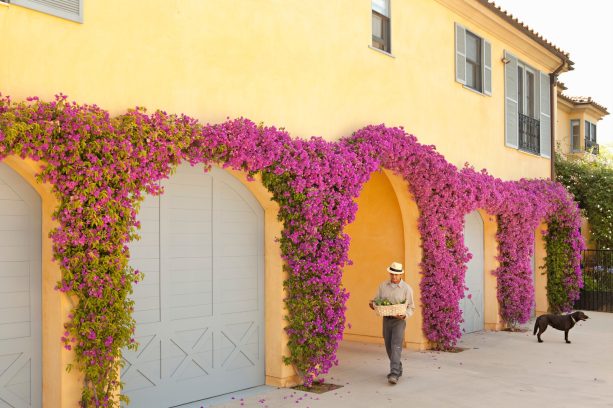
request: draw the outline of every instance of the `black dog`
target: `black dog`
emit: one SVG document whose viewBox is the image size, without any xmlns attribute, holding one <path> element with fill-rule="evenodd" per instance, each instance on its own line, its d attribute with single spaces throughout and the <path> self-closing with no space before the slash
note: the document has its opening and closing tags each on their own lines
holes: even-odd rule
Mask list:
<svg viewBox="0 0 613 408">
<path fill-rule="evenodd" d="M 565 339 L 566 343 L 571 343 L 568 339 L 568 333 L 570 329 L 574 327 L 575 323 L 580 320 L 587 320 L 589 317 L 580 311 L 579 311 L 566 315 L 560 315 L 548 314 L 542 315 L 537 318 L 535 323 L 533 335 L 537 334 L 538 329 L 538 343 L 543 342 L 540 336 L 546 330 L 548 325 L 552 326 L 554 328 L 565 332 Z"/>
</svg>

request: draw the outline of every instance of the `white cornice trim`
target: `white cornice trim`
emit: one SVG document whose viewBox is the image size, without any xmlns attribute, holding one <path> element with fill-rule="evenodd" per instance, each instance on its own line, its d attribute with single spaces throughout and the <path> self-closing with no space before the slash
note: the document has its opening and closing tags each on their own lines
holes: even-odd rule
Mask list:
<svg viewBox="0 0 613 408">
<path fill-rule="evenodd" d="M 524 62 L 531 63 L 537 62 L 545 67 L 548 72 L 553 72 L 560 66 L 561 60 L 559 56 L 551 51 L 493 12 L 474 0 L 435 0 L 440 4 L 448 8 L 463 18 L 473 23 L 510 47 L 510 51 L 517 55 L 522 59 L 520 55 L 528 56 L 532 60 Z"/>
</svg>

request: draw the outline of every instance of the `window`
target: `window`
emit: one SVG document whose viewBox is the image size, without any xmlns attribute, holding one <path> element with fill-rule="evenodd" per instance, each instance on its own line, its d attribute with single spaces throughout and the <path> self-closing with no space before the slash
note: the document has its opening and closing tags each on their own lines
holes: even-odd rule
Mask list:
<svg viewBox="0 0 613 408">
<path fill-rule="evenodd" d="M 487 95 L 491 95 L 492 72 L 491 67 L 491 44 L 486 40 L 467 30 L 462 25 L 455 23 L 456 67 L 456 81 L 466 86 L 466 87 Z"/>
<path fill-rule="evenodd" d="M 597 143 L 596 130 L 596 124 L 592 123 L 588 121 L 585 121 L 585 150 L 592 153 L 597 154 L 599 153 L 599 147 Z"/>
<path fill-rule="evenodd" d="M 480 92 L 482 91 L 482 76 L 481 74 L 482 70 L 481 39 L 467 30 L 466 35 L 466 86 L 471 88 Z"/>
<path fill-rule="evenodd" d="M 52 15 L 58 17 L 82 23 L 83 21 L 83 4 L 84 0 L 9 0 L 11 4 L 28 8 Z"/>
<path fill-rule="evenodd" d="M 538 154 L 540 153 L 540 124 L 536 110 L 535 96 L 538 91 L 536 89 L 536 71 L 522 63 L 518 61 L 517 70 L 517 80 L 519 124 L 519 149 Z"/>
<path fill-rule="evenodd" d="M 536 71 L 520 62 L 518 64 L 518 95 L 519 113 L 534 118 L 538 118 L 535 106 L 535 96 L 537 92 L 535 79 L 536 75 Z"/>
<path fill-rule="evenodd" d="M 503 58 L 505 81 L 505 145 L 514 149 L 518 149 L 550 159 L 552 150 L 551 141 L 551 74 L 539 71 L 518 60 L 516 56 L 505 49 Z"/>
<path fill-rule="evenodd" d="M 580 134 L 580 120 L 576 119 L 577 120 L 571 120 L 570 124 L 571 132 L 571 148 L 573 152 L 581 151 Z"/>
<path fill-rule="evenodd" d="M 390 0 L 372 0 L 372 47 L 379 49 L 388 53 L 391 53 L 391 44 L 390 13 Z"/>
</svg>

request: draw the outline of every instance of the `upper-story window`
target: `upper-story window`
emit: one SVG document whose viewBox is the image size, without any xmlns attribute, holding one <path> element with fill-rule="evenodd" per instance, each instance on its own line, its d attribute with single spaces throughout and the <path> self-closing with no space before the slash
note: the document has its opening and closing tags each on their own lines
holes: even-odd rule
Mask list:
<svg viewBox="0 0 613 408">
<path fill-rule="evenodd" d="M 571 148 L 573 152 L 578 152 L 582 150 L 581 148 L 580 131 L 580 120 L 578 119 L 574 119 L 570 121 L 571 141 Z"/>
<path fill-rule="evenodd" d="M 514 148 L 549 158 L 551 157 L 551 88 L 549 75 L 538 70 L 522 62 L 515 56 L 505 50 L 503 61 L 505 65 L 505 145 Z"/>
<path fill-rule="evenodd" d="M 372 47 L 379 49 L 388 53 L 391 53 L 391 35 L 390 4 L 390 0 L 372 0 Z"/>
<path fill-rule="evenodd" d="M 585 123 L 585 150 L 592 153 L 597 154 L 599 153 L 599 147 L 597 142 L 596 129 L 596 124 L 590 122 L 586 120 Z"/>
<path fill-rule="evenodd" d="M 466 33 L 466 86 L 481 92 L 482 90 L 482 54 L 481 50 L 482 46 L 482 42 L 481 38 L 468 31 Z"/>
<path fill-rule="evenodd" d="M 83 22 L 83 4 L 84 0 L 10 0 L 9 3 L 39 11 L 51 15 L 81 23 Z"/>
<path fill-rule="evenodd" d="M 518 72 L 517 76 L 518 80 L 518 102 L 519 124 L 519 149 L 538 154 L 540 153 L 540 127 L 539 114 L 536 110 L 536 70 L 518 61 Z"/>
<path fill-rule="evenodd" d="M 518 93 L 519 113 L 532 118 L 537 118 L 535 98 L 536 92 L 536 70 L 518 61 Z"/>
<path fill-rule="evenodd" d="M 492 90 L 491 86 L 492 82 L 491 57 L 491 44 L 486 40 L 467 30 L 461 25 L 456 23 L 455 28 L 455 37 L 456 69 L 455 75 L 456 81 L 462 83 L 467 87 L 476 91 L 487 95 L 491 95 Z"/>
</svg>

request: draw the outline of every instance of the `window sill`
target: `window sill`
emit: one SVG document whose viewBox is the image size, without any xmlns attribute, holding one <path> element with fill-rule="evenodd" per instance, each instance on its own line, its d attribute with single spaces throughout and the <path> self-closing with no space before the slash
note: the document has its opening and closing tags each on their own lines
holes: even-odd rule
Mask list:
<svg viewBox="0 0 613 408">
<path fill-rule="evenodd" d="M 370 45 L 368 45 L 368 49 L 369 48 L 372 50 L 387 56 L 395 59 L 396 57 L 392 54 L 374 47 Z"/>
<path fill-rule="evenodd" d="M 516 150 L 521 153 L 535 157 L 542 158 L 547 160 L 551 160 L 551 159 L 536 153 L 526 150 L 519 148 L 513 148 Z"/>
<path fill-rule="evenodd" d="M 482 96 L 492 96 L 484 93 L 485 92 L 479 91 L 466 85 L 462 84 L 463 88 L 467 90 Z"/>
</svg>

